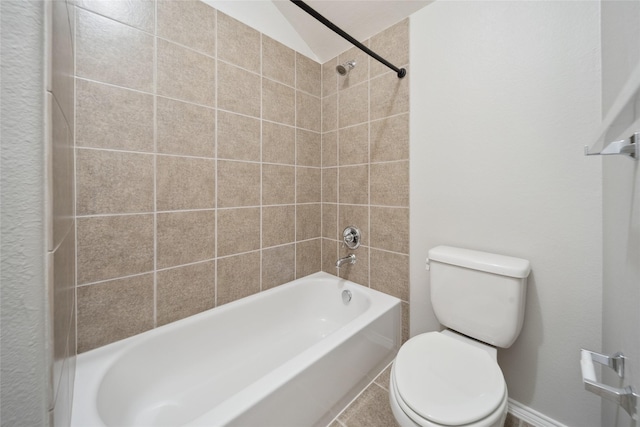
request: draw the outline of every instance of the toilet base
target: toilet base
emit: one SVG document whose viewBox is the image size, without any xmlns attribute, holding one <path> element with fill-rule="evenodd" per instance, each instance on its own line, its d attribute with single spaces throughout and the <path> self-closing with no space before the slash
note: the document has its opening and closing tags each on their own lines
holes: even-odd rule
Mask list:
<svg viewBox="0 0 640 427">
<path fill-rule="evenodd" d="M 416 423 L 405 413 L 398 403 L 396 395 L 394 371 L 392 365 L 389 388 L 389 400 L 393 415 L 400 427 L 444 427 L 444 426 L 424 420 L 422 425 Z M 503 427 L 505 422 L 508 408 L 508 397 L 506 392 L 503 400 L 497 409 L 493 413 L 486 417 L 473 423 L 465 424 L 464 427 Z"/>
</svg>

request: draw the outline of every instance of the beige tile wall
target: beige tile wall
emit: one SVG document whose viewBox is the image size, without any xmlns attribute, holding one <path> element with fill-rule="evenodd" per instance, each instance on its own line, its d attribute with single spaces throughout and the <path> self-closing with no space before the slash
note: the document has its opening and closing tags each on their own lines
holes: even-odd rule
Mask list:
<svg viewBox="0 0 640 427">
<path fill-rule="evenodd" d="M 78 1 L 76 19 L 78 44 L 76 74 L 77 143 L 78 351 L 83 352 L 321 270 L 336 274 L 332 266 L 340 253 L 337 233 L 353 222 L 364 230 L 365 246 L 357 250 L 358 265 L 342 270 L 346 277 L 402 298 L 408 314 L 408 79 L 397 81 L 384 72 L 370 76 L 368 59 L 355 51 L 340 56 L 358 55 L 360 62 L 346 83 L 335 76 L 336 59 L 323 66 L 199 1 L 137 1 L 126 13 L 109 0 Z M 406 21 L 367 42 L 390 43 L 408 50 L 408 25 Z M 384 99 L 381 106 L 370 106 L 374 96 Z"/>
<path fill-rule="evenodd" d="M 409 286 L 409 85 L 410 73 L 400 80 L 395 73 L 354 47 L 322 65 L 322 116 L 321 120 L 322 142 L 322 270 L 335 274 L 335 258 L 354 252 L 358 258 L 355 265 L 342 267 L 340 275 L 356 282 L 395 296 L 403 301 L 403 337 L 408 338 Z M 363 43 L 397 66 L 409 68 L 409 20 L 405 19 Z M 352 252 L 340 246 L 342 230 L 349 225 L 356 225 L 363 233 L 363 246 Z M 356 60 L 356 67 L 346 76 L 339 76 L 335 71 L 336 66 L 349 60 Z"/>
<path fill-rule="evenodd" d="M 321 65 L 199 1 L 136 1 L 124 3 L 105 0 L 77 1 L 75 24 L 77 28 L 76 77 L 77 142 L 76 159 L 78 298 L 78 352 L 86 351 L 321 270 Z"/>
</svg>

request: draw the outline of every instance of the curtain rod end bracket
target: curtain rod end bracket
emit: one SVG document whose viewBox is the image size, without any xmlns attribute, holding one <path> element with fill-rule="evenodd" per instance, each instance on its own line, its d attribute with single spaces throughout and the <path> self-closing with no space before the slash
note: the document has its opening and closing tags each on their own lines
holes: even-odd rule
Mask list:
<svg viewBox="0 0 640 427">
<path fill-rule="evenodd" d="M 405 68 L 401 68 L 398 72 L 397 74 L 398 78 L 402 78 L 406 76 L 407 73 Z"/>
</svg>

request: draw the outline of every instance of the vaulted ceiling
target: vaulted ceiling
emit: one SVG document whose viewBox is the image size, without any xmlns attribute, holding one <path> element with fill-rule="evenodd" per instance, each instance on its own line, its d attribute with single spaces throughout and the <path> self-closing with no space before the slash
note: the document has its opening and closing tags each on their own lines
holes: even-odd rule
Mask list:
<svg viewBox="0 0 640 427">
<path fill-rule="evenodd" d="M 231 0 L 233 1 L 202 0 L 225 13 L 244 22 L 271 37 L 322 63 L 323 63 L 349 48 L 351 44 L 321 24 L 289 0 L 257 1 Z M 398 22 L 430 3 L 432 0 L 402 0 L 398 1 L 380 0 L 308 0 L 306 3 L 335 24 L 358 40 L 362 41 Z"/>
</svg>

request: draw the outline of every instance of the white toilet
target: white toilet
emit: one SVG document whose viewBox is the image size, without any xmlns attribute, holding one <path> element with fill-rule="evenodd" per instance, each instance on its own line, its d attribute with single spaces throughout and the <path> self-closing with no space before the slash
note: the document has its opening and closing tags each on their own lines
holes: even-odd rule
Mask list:
<svg viewBox="0 0 640 427">
<path fill-rule="evenodd" d="M 462 426 L 469 427 L 502 427 L 506 418 L 508 393 L 501 370 L 497 363 L 497 347 L 509 348 L 519 335 L 523 323 L 526 291 L 526 281 L 530 271 L 530 262 L 522 259 L 452 247 L 439 246 L 430 250 L 428 263 L 430 271 L 431 299 L 435 314 L 442 325 L 448 328 L 443 331 L 420 334 L 407 341 L 400 349 L 392 367 L 389 396 L 393 414 L 401 427 L 417 427 Z"/>
</svg>

